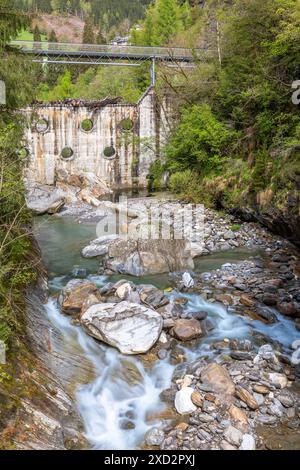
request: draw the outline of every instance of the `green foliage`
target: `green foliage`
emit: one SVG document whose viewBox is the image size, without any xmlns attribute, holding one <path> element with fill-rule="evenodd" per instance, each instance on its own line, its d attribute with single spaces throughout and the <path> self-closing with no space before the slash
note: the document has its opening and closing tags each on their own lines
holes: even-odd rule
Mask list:
<svg viewBox="0 0 300 470">
<path fill-rule="evenodd" d="M 221 166 L 229 144 L 234 134 L 227 129 L 214 115 L 211 109 L 208 105 L 194 105 L 190 108 L 184 109 L 181 116 L 181 120 L 179 125 L 167 144 L 165 151 L 168 163 L 171 170 L 178 171 L 189 169 L 195 170 L 204 175 L 212 171 L 217 171 Z"/>
<path fill-rule="evenodd" d="M 268 173 L 268 164 L 270 157 L 266 149 L 262 149 L 261 151 L 257 153 L 256 157 L 256 161 L 252 176 L 252 189 L 256 192 L 266 189 L 269 182 Z"/>
<path fill-rule="evenodd" d="M 231 226 L 230 229 L 231 231 L 236 232 L 240 231 L 241 227 L 241 225 L 239 224 L 235 224 Z"/>
<path fill-rule="evenodd" d="M 22 170 L 23 160 L 20 156 L 20 152 L 24 148 L 23 135 L 24 120 L 13 109 L 27 104 L 34 96 L 33 84 L 36 80 L 35 69 L 31 65 L 29 61 L 25 61 L 10 49 L 7 49 L 7 43 L 29 24 L 29 18 L 17 12 L 11 3 L 5 0 L 0 0 L 0 58 L 1 62 L 0 79 L 6 83 L 7 93 L 7 106 L 0 106 L 0 249 L 0 338 L 8 343 L 18 329 L 19 317 L 24 312 L 22 290 L 36 277 L 28 263 L 28 257 L 32 248 L 28 236 L 27 228 L 31 221 L 31 215 L 26 207 L 22 177 Z M 5 53 L 5 60 L 2 59 Z"/>
<path fill-rule="evenodd" d="M 91 18 L 87 18 L 85 22 L 83 33 L 83 41 L 81 41 L 85 44 L 94 44 L 95 41 L 94 28 L 93 22 Z"/>
<path fill-rule="evenodd" d="M 203 201 L 202 196 L 202 190 L 199 177 L 197 173 L 190 170 L 186 170 L 181 172 L 177 172 L 171 175 L 169 181 L 169 188 L 173 193 L 177 194 L 180 198 L 184 199 L 189 202 L 197 203 Z"/>
<path fill-rule="evenodd" d="M 183 31 L 186 26 L 190 24 L 190 9 L 188 3 L 184 2 L 182 6 L 178 0 L 155 0 L 148 8 L 146 12 L 146 16 L 141 29 L 133 29 L 132 34 L 131 42 L 137 45 L 160 46 L 169 43 L 170 41 L 178 32 Z"/>
<path fill-rule="evenodd" d="M 156 159 L 152 164 L 150 168 L 149 177 L 149 189 L 157 191 L 163 189 L 163 176 L 165 172 L 165 165 L 163 164 L 162 163 L 160 159 Z"/>
</svg>

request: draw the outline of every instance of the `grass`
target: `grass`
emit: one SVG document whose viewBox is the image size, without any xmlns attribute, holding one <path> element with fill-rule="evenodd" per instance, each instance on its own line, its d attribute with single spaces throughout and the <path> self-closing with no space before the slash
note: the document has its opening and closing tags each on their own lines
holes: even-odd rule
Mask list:
<svg viewBox="0 0 300 470">
<path fill-rule="evenodd" d="M 26 30 L 22 30 L 24 31 L 20 32 L 16 39 L 16 40 L 29 41 L 33 41 L 33 33 L 30 32 Z M 42 41 L 47 41 L 48 39 L 46 35 L 42 34 L 41 33 L 41 37 Z"/>
</svg>

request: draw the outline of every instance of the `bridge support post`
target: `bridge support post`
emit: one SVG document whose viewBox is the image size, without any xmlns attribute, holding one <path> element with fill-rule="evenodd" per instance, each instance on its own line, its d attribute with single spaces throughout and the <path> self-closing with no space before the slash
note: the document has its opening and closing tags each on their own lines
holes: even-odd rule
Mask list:
<svg viewBox="0 0 300 470">
<path fill-rule="evenodd" d="M 151 86 L 153 86 L 154 88 L 156 81 L 156 68 L 155 57 L 152 58 L 151 71 Z"/>
</svg>

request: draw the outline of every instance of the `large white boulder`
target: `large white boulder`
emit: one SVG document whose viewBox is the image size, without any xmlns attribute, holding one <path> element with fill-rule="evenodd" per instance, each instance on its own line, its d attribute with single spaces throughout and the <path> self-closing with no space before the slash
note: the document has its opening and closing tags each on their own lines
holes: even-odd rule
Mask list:
<svg viewBox="0 0 300 470">
<path fill-rule="evenodd" d="M 141 305 L 124 301 L 119 303 L 102 303 L 91 306 L 81 317 L 81 323 L 87 333 L 95 338 L 108 344 L 116 348 L 123 354 L 131 355 L 145 353 L 150 350 L 159 338 L 162 330 L 163 321 L 161 315 L 154 310 Z"/>
</svg>

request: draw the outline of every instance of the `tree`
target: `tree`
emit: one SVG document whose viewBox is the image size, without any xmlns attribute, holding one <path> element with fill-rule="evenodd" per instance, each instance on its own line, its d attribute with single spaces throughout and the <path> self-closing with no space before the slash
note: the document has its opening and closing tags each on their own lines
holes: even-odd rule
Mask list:
<svg viewBox="0 0 300 470">
<path fill-rule="evenodd" d="M 38 25 L 36 25 L 33 32 L 33 38 L 34 42 L 41 42 L 41 35 Z"/>
<path fill-rule="evenodd" d="M 181 6 L 178 0 L 157 0 L 149 6 L 146 12 L 146 16 L 141 30 L 133 30 L 131 41 L 135 44 L 140 45 L 158 46 L 167 44 L 179 31 L 183 30 L 184 26 L 188 24 L 190 20 L 188 3 L 184 2 Z"/>
<path fill-rule="evenodd" d="M 83 38 L 82 40 L 83 44 L 94 44 L 95 40 L 94 29 L 94 25 L 92 20 L 90 17 L 86 19 L 83 32 Z"/>
<path fill-rule="evenodd" d="M 96 44 L 100 44 L 98 45 L 105 44 L 106 42 L 106 41 L 103 34 L 102 33 L 101 28 L 100 28 L 97 34 L 96 39 Z"/>
<path fill-rule="evenodd" d="M 49 36 L 48 41 L 53 43 L 57 43 L 58 41 L 55 31 L 52 29 Z"/>
</svg>

